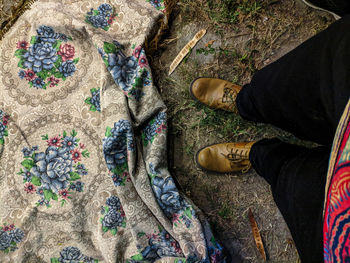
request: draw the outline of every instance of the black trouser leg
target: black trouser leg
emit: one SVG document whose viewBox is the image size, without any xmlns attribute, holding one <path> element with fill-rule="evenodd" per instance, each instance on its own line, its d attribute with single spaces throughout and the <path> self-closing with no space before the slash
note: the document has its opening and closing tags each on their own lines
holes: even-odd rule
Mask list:
<svg viewBox="0 0 350 263">
<path fill-rule="evenodd" d="M 296 245 L 300 258 L 304 262 L 323 262 L 322 216 L 325 185 L 330 148 L 323 146 L 311 149 L 282 142 L 277 139 L 265 139 L 258 142 L 253 145 L 250 154 L 250 160 L 257 173 L 264 178 L 271 186 L 274 199 L 286 222 L 289 228 Z"/>
<path fill-rule="evenodd" d="M 350 13 L 350 2 L 347 0 L 306 0 L 316 6 L 332 12 L 335 13 L 340 16 L 343 16 Z"/>
<path fill-rule="evenodd" d="M 269 123 L 288 131 L 303 139 L 313 141 L 325 145 L 331 145 L 340 118 L 350 95 L 350 16 L 346 16 L 333 24 L 327 29 L 308 40 L 275 62 L 258 71 L 253 77 L 251 83 L 244 86 L 238 95 L 237 100 L 238 111 L 242 117 L 248 120 L 259 122 Z"/>
</svg>

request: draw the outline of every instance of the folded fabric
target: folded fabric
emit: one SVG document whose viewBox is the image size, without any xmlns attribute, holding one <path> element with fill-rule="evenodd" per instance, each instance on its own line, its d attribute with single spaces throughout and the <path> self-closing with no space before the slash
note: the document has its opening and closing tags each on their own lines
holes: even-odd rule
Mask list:
<svg viewBox="0 0 350 263">
<path fill-rule="evenodd" d="M 111 1 L 44 0 L 35 2 L 18 20 L 4 37 L 0 45 L 0 176 L 0 262 L 214 262 L 225 262 L 221 246 L 216 242 L 204 217 L 198 209 L 179 192 L 167 168 L 166 137 L 167 133 L 166 108 L 152 80 L 152 76 L 143 45 L 146 38 L 157 29 L 157 21 L 164 16 L 165 10 L 163 0 L 117 0 Z"/>
</svg>

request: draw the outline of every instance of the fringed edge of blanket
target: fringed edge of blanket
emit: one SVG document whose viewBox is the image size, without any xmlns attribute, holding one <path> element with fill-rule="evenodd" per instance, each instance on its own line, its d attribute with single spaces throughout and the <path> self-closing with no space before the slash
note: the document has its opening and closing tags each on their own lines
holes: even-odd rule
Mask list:
<svg viewBox="0 0 350 263">
<path fill-rule="evenodd" d="M 12 7 L 12 13 L 9 19 L 6 20 L 2 23 L 0 31 L 0 41 L 2 40 L 4 36 L 9 30 L 12 26 L 17 20 L 26 10 L 30 9 L 31 5 L 37 1 L 38 0 L 24 0 L 21 5 L 20 5 L 17 7 Z"/>
<path fill-rule="evenodd" d="M 164 16 L 157 22 L 159 26 L 157 31 L 154 35 L 149 38 L 146 39 L 144 44 L 146 53 L 149 56 L 153 56 L 154 52 L 158 50 L 160 42 L 163 40 L 164 35 L 168 32 L 169 26 L 169 22 L 170 16 L 178 1 L 179 0 L 164 0 L 165 7 Z"/>
</svg>

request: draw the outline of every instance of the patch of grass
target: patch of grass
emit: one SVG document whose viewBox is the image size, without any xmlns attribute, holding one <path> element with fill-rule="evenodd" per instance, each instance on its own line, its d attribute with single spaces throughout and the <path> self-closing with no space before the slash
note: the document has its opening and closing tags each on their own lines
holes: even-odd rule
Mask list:
<svg viewBox="0 0 350 263">
<path fill-rule="evenodd" d="M 222 218 L 227 220 L 232 218 L 232 217 L 234 213 L 232 206 L 228 201 L 224 201 L 221 205 L 221 207 L 219 211 L 218 210 L 218 215 L 222 217 Z"/>
<path fill-rule="evenodd" d="M 236 66 L 234 67 L 243 67 L 249 70 L 251 72 L 249 73 L 254 73 L 256 70 L 254 58 L 254 54 L 258 53 L 258 51 L 256 50 L 247 50 L 245 53 L 241 54 L 238 51 L 220 47 L 215 47 L 217 48 L 212 47 L 212 45 L 208 45 L 208 46 L 203 47 L 196 50 L 196 54 L 198 55 L 202 54 L 206 56 L 211 54 L 212 55 L 219 58 L 224 58 L 232 60 L 232 59 L 236 62 Z"/>
<path fill-rule="evenodd" d="M 221 133 L 221 137 L 225 137 L 235 135 L 241 135 L 247 133 L 248 128 L 255 128 L 256 125 L 245 121 L 240 117 L 236 114 L 228 112 L 221 110 L 217 110 L 211 109 L 204 105 L 199 103 L 195 103 L 195 106 L 202 114 L 198 123 L 193 125 L 194 126 L 198 125 L 203 128 L 207 127 L 211 128 L 215 131 L 220 135 Z"/>
<path fill-rule="evenodd" d="M 208 6 L 207 11 L 210 18 L 214 21 L 218 23 L 225 23 L 223 24 L 232 23 L 237 23 L 240 19 L 241 16 L 253 15 L 257 13 L 262 7 L 262 1 L 240 0 L 208 0 Z"/>
<path fill-rule="evenodd" d="M 191 156 L 195 155 L 194 154 L 194 144 L 188 145 L 190 144 L 186 145 L 185 144 L 184 150 L 186 154 L 186 155 Z"/>
</svg>

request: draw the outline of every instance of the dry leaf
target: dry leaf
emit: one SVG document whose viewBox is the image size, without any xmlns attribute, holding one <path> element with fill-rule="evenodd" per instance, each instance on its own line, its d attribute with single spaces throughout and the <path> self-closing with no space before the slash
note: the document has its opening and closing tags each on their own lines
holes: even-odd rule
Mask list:
<svg viewBox="0 0 350 263">
<path fill-rule="evenodd" d="M 206 31 L 207 30 L 203 29 L 196 34 L 192 40 L 188 42 L 176 57 L 173 61 L 170 66 L 169 73 L 169 75 L 173 72 L 183 59 L 188 53 L 197 43 L 206 33 Z"/>
<path fill-rule="evenodd" d="M 252 212 L 250 208 L 248 213 L 249 219 L 251 226 L 255 242 L 258 249 L 264 260 L 265 262 L 266 260 L 266 256 L 264 247 L 259 230 L 257 224 L 255 220 Z"/>
<path fill-rule="evenodd" d="M 208 47 L 210 45 L 214 45 L 212 44 L 216 41 L 215 40 L 212 40 L 208 41 L 205 45 L 205 47 Z"/>
</svg>

